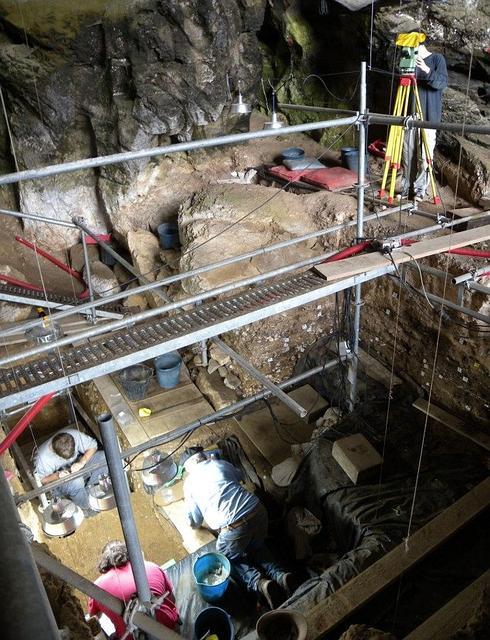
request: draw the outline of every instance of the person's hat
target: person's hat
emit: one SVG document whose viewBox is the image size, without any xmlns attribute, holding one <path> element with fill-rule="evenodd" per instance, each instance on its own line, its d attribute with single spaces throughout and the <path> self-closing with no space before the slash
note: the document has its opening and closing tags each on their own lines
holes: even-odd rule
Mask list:
<svg viewBox="0 0 490 640">
<path fill-rule="evenodd" d="M 193 446 L 185 449 L 185 450 L 180 459 L 180 466 L 185 468 L 190 459 L 199 456 L 204 451 L 203 447 L 199 446 Z"/>
</svg>

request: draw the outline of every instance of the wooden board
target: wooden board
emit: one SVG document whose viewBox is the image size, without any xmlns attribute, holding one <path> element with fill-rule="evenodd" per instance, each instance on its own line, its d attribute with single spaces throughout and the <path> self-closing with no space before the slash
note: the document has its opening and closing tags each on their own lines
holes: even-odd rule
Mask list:
<svg viewBox="0 0 490 640">
<path fill-rule="evenodd" d="M 269 463 L 273 466 L 281 462 L 291 455 L 291 446 L 287 441 L 294 443 L 308 442 L 316 425 L 300 418 L 281 402 L 273 404 L 273 409 L 279 421 L 286 424 L 276 426 L 267 407 L 261 403 L 262 409 L 242 416 L 239 421 L 240 427 Z M 305 385 L 289 393 L 299 404 L 309 411 L 325 410 L 328 406 L 324 399 L 309 385 Z"/>
<path fill-rule="evenodd" d="M 184 548 L 191 554 L 214 539 L 214 536 L 206 529 L 193 529 L 188 525 L 187 509 L 183 500 L 179 500 L 159 510 L 171 522 L 181 535 Z"/>
<path fill-rule="evenodd" d="M 481 597 L 484 591 L 488 591 L 490 587 L 490 569 L 484 573 L 484 574 L 456 596 L 418 627 L 407 636 L 406 635 L 405 640 L 445 640 L 453 636 L 459 629 L 463 628 L 466 624 L 473 616 L 476 610 L 481 604 Z"/>
<path fill-rule="evenodd" d="M 131 446 L 135 446 L 148 440 L 148 436 L 142 426 L 134 415 L 129 405 L 112 379 L 109 375 L 104 375 L 93 380 L 99 392 L 122 431 Z"/>
<path fill-rule="evenodd" d="M 485 241 L 490 239 L 490 224 L 486 226 L 466 231 L 438 237 L 418 242 L 409 247 L 405 247 L 400 250 L 394 250 L 391 255 L 394 263 L 398 265 L 413 259 L 418 259 L 457 248 Z M 329 281 L 350 277 L 354 275 L 370 271 L 385 266 L 392 261 L 389 256 L 377 252 L 369 254 L 365 254 L 334 262 L 316 265 L 314 269 Z"/>
<path fill-rule="evenodd" d="M 336 627 L 356 611 L 366 604 L 408 570 L 436 549 L 448 538 L 487 508 L 490 500 L 490 478 L 487 478 L 427 524 L 415 532 L 410 538 L 407 546 L 403 543 L 399 545 L 312 609 L 306 614 L 308 626 L 307 640 L 318 640 Z"/>
<path fill-rule="evenodd" d="M 450 414 L 433 403 L 429 404 L 426 399 L 418 398 L 413 404 L 413 406 L 431 418 L 444 425 L 461 435 L 471 440 L 478 445 L 490 451 L 490 434 L 483 432 L 476 428 L 466 424 L 460 419 Z"/>
</svg>

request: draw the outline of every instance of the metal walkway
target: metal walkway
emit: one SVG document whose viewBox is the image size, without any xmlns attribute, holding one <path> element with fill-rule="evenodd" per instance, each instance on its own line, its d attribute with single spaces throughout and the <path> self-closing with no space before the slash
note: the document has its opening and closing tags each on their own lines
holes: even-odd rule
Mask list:
<svg viewBox="0 0 490 640">
<path fill-rule="evenodd" d="M 0 299 L 9 302 L 24 304 L 30 304 L 45 308 L 54 308 L 61 310 L 70 307 L 75 307 L 83 302 L 85 302 L 67 295 L 60 295 L 49 292 L 46 294 L 42 291 L 33 290 L 19 286 L 8 284 L 4 282 L 0 282 Z M 118 304 L 108 304 L 99 306 L 96 310 L 104 313 L 99 313 L 102 317 L 117 318 L 129 312 L 128 308 Z M 88 310 L 87 315 L 91 313 Z"/>
<path fill-rule="evenodd" d="M 28 363 L 0 370 L 0 410 L 34 400 L 48 392 L 63 389 L 148 359 L 220 334 L 322 298 L 335 292 L 374 278 L 394 269 L 390 264 L 380 269 L 332 283 L 310 271 L 259 287 L 251 287 L 238 295 L 198 306 L 189 311 L 181 311 L 175 315 L 158 318 L 118 331 L 113 332 L 85 344 L 46 353 Z"/>
</svg>

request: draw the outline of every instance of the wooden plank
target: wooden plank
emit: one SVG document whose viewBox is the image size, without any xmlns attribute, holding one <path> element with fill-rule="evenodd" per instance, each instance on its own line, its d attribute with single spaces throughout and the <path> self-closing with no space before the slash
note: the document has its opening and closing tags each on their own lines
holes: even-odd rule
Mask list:
<svg viewBox="0 0 490 640">
<path fill-rule="evenodd" d="M 484 573 L 484 574 L 456 596 L 407 636 L 406 635 L 405 640 L 445 640 L 450 637 L 465 626 L 468 621 L 472 618 L 476 610 L 481 604 L 481 597 L 484 591 L 490 589 L 490 569 Z"/>
<path fill-rule="evenodd" d="M 297 443 L 308 442 L 315 427 L 315 423 L 309 423 L 304 419 L 300 418 L 281 402 L 273 403 L 273 410 L 279 421 L 284 424 L 276 426 L 267 407 L 254 412 L 243 415 L 239 420 L 239 426 L 268 462 L 273 466 L 281 462 L 291 455 L 291 443 Z M 324 399 L 309 385 L 304 385 L 298 389 L 294 390 L 288 394 L 310 412 L 321 409 L 325 411 L 327 404 Z"/>
<path fill-rule="evenodd" d="M 391 382 L 391 371 L 375 358 L 363 350 L 359 348 L 359 358 L 362 369 L 369 377 L 384 385 L 386 388 L 390 388 L 390 381 L 394 387 L 395 386 L 402 384 L 402 380 L 394 374 Z"/>
<path fill-rule="evenodd" d="M 308 626 L 307 640 L 318 640 L 336 627 L 395 581 L 405 572 L 440 546 L 443 542 L 487 508 L 490 500 L 490 478 L 487 478 L 427 524 L 414 533 L 409 539 L 408 548 L 403 542 L 323 601 L 315 606 L 306 614 Z"/>
<path fill-rule="evenodd" d="M 182 538 L 182 544 L 188 553 L 192 553 L 208 543 L 215 538 L 208 529 L 193 529 L 189 526 L 188 519 L 188 511 L 183 500 L 179 500 L 169 505 L 159 508 L 160 512 L 171 522 L 180 534 Z"/>
<path fill-rule="evenodd" d="M 148 441 L 148 435 L 138 420 L 133 413 L 129 404 L 109 375 L 94 378 L 94 382 L 98 390 L 128 441 L 131 447 L 142 443 Z"/>
<path fill-rule="evenodd" d="M 460 419 L 450 414 L 433 403 L 428 403 L 424 398 L 418 398 L 413 404 L 413 406 L 431 418 L 444 425 L 461 435 L 471 440 L 478 445 L 490 451 L 490 434 L 484 432 L 472 426 L 466 424 Z"/>
<path fill-rule="evenodd" d="M 461 232 L 420 241 L 409 247 L 405 247 L 401 250 L 394 250 L 391 255 L 394 263 L 398 265 L 414 259 L 416 260 L 453 249 L 485 241 L 490 239 L 490 224 L 486 226 Z M 316 265 L 314 269 L 329 281 L 345 278 L 385 266 L 393 261 L 386 255 L 377 252 L 369 254 L 365 254 L 334 262 Z"/>
</svg>

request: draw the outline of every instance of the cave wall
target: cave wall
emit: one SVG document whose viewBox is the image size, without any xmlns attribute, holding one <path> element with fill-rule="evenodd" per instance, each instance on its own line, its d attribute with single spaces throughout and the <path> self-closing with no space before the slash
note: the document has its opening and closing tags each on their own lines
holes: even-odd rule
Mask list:
<svg viewBox="0 0 490 640">
<path fill-rule="evenodd" d="M 91 156 L 145 148 L 198 137 L 227 131 L 236 123 L 228 121 L 226 73 L 234 83 L 240 78 L 246 95 L 255 83 L 260 66 L 260 57 L 255 34 L 262 23 L 265 0 L 189 0 L 177 3 L 172 0 L 96 0 L 75 4 L 61 0 L 16 2 L 12 0 L 0 0 L 0 77 L 11 128 L 16 160 L 10 155 L 10 170 L 17 164 L 20 170 Z M 112 225 L 118 230 L 118 211 L 130 202 L 135 218 L 140 208 L 142 215 L 138 226 L 145 227 L 153 215 L 159 222 L 176 207 L 152 201 L 148 213 L 144 203 L 155 181 L 155 161 L 139 161 L 92 171 L 85 171 L 19 184 L 17 195 L 22 210 L 64 219 L 83 214 L 91 228 L 101 231 Z M 42 241 L 51 247 L 64 248 L 77 242 L 77 232 L 42 227 Z M 27 223 L 27 230 L 34 233 L 37 223 Z M 2 145 L 4 161 L 6 144 L 4 135 Z"/>
</svg>

